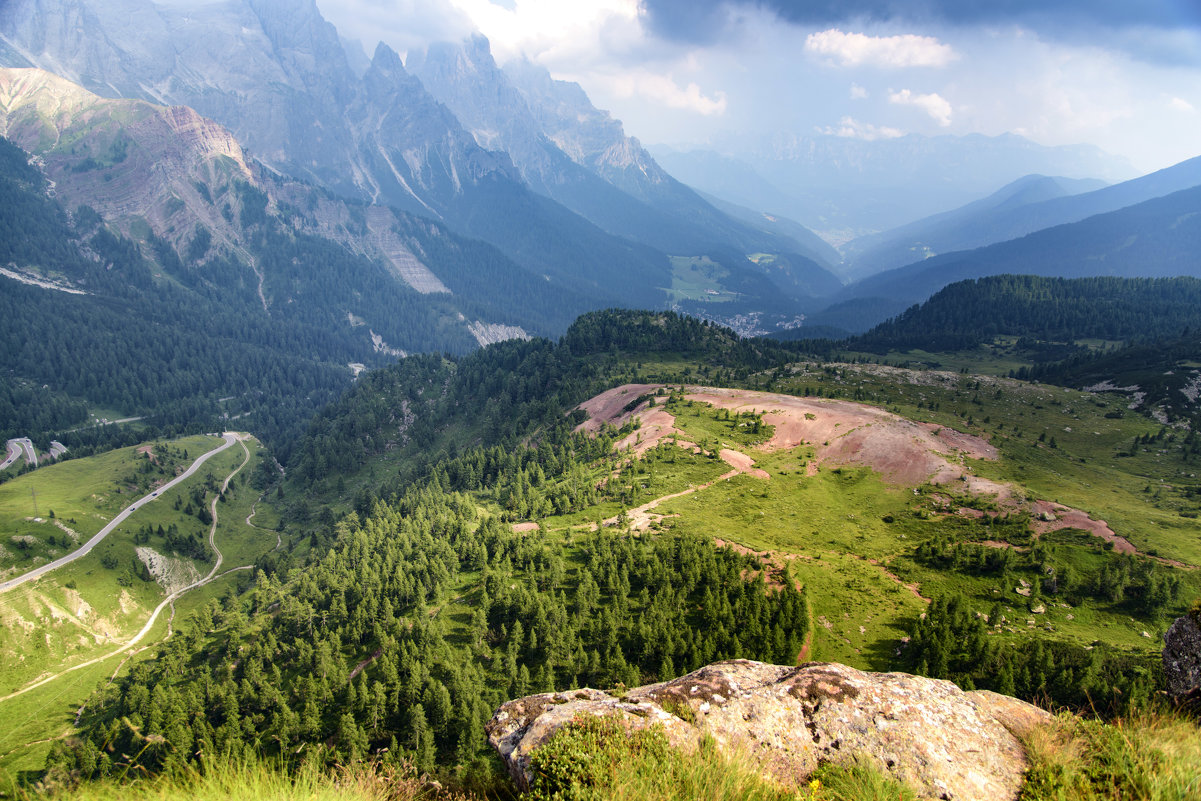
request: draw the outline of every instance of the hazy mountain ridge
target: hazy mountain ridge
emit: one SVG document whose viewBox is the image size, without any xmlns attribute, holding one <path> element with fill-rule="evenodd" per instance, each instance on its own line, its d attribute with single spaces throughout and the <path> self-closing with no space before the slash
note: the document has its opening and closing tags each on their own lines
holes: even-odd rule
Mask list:
<svg viewBox="0 0 1201 801">
<path fill-rule="evenodd" d="M 874 236 L 852 241 L 843 248 L 849 262 L 859 266 L 857 273 L 862 276 L 921 260 L 924 251 L 930 255 L 974 248 L 1018 238 L 1053 226 L 1082 221 L 1094 215 L 1111 212 L 1196 186 L 1201 185 L 1201 158 L 1196 158 L 1128 181 L 1089 190 L 1081 190 L 1088 183 L 1059 178 L 1029 176 L 1003 188 L 993 195 L 955 210 L 938 215 Z"/>
<path fill-rule="evenodd" d="M 1078 195 L 1102 188 L 1107 185 L 1098 179 L 1071 179 L 1030 174 L 1018 179 L 986 197 L 956 209 L 926 218 L 877 234 L 855 239 L 843 246 L 848 277 L 857 279 L 946 252 L 982 246 L 1014 237 L 1010 228 L 997 221 L 1023 207 L 1066 196 Z"/>
<path fill-rule="evenodd" d="M 973 250 L 945 254 L 873 276 L 846 288 L 835 301 L 852 309 L 860 299 L 887 299 L 887 317 L 901 312 L 911 303 L 922 300 L 948 284 L 970 278 L 1012 273 L 1071 278 L 1093 276 L 1144 277 L 1201 276 L 1201 261 L 1196 257 L 1201 245 L 1201 185 L 1075 222 L 1044 229 L 1017 238 Z M 839 324 L 827 309 L 822 322 Z M 863 326 L 862 320 L 852 324 L 848 321 L 846 327 Z M 1052 203 L 1074 200 L 1068 197 Z"/>
<path fill-rule="evenodd" d="M 686 184 L 737 203 L 795 219 L 837 245 L 865 235 L 883 231 L 972 202 L 1025 175 L 1034 173 L 1118 181 L 1134 176 L 1130 165 L 1091 146 L 1046 147 L 1014 134 L 924 137 L 915 135 L 867 140 L 835 135 L 806 135 L 792 133 L 716 143 L 710 150 L 653 148 L 657 158 Z"/>
</svg>

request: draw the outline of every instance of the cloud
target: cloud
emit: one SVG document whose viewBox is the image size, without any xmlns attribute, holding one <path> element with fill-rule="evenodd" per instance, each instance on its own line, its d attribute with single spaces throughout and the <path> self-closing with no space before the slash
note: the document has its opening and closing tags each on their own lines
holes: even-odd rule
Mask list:
<svg viewBox="0 0 1201 801">
<path fill-rule="evenodd" d="M 718 91 L 707 97 L 695 82 L 682 87 L 670 76 L 640 70 L 609 77 L 609 88 L 616 96 L 626 98 L 638 96 L 660 103 L 670 108 L 689 111 L 706 116 L 724 115 L 727 107 L 726 93 Z"/>
<path fill-rule="evenodd" d="M 897 138 L 905 135 L 903 131 L 889 127 L 880 127 L 866 123 L 862 123 L 848 116 L 841 118 L 837 126 L 831 126 L 818 129 L 819 133 L 830 136 L 859 139 L 869 141 Z"/>
<path fill-rule="evenodd" d="M 641 0 L 641 6 L 652 29 L 663 38 L 701 42 L 713 41 L 738 9 L 764 8 L 782 20 L 803 26 L 826 25 L 854 20 L 866 22 L 945 23 L 964 26 L 1017 24 L 1045 32 L 1068 32 L 1078 27 L 1119 29 L 1140 26 L 1163 28 L 1187 27 L 1201 30 L 1201 5 L 1191 0 L 994 0 L 983 2 L 976 0 Z"/>
<path fill-rule="evenodd" d="M 368 54 L 374 52 L 376 44 L 383 41 L 402 54 L 413 48 L 423 47 L 432 41 L 457 41 L 471 34 L 476 26 L 468 16 L 445 0 L 319 0 L 318 5 L 323 16 L 334 24 L 342 36 L 360 40 Z"/>
<path fill-rule="evenodd" d="M 868 91 L 865 87 L 852 83 L 850 90 L 850 99 L 865 99 L 869 97 Z"/>
<path fill-rule="evenodd" d="M 908 88 L 897 92 L 889 92 L 889 102 L 898 105 L 914 106 L 924 111 L 941 126 L 945 127 L 950 125 L 953 111 L 951 104 L 937 93 L 923 94 L 913 94 Z"/>
<path fill-rule="evenodd" d="M 932 37 L 909 34 L 877 37 L 858 33 L 847 33 L 833 28 L 811 34 L 806 38 L 804 47 L 807 52 L 829 57 L 842 66 L 851 67 L 865 65 L 896 68 L 911 67 L 943 67 L 958 57 L 953 48 Z"/>
<path fill-rule="evenodd" d="M 1192 103 L 1180 97 L 1172 97 L 1168 104 L 1169 108 L 1178 111 L 1192 113 L 1196 111 L 1196 110 Z"/>
</svg>

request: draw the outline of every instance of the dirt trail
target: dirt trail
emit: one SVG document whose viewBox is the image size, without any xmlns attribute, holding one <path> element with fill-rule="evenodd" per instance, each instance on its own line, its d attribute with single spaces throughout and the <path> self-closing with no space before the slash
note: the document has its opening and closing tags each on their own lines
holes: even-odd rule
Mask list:
<svg viewBox="0 0 1201 801">
<path fill-rule="evenodd" d="M 647 503 L 629 510 L 626 513 L 628 524 L 632 530 L 645 530 L 654 522 L 663 519 L 663 515 L 650 515 L 651 511 L 663 502 L 705 490 L 720 481 L 727 480 L 740 474 L 740 470 L 734 469 L 709 482 L 700 485 L 692 486 L 684 490 L 657 498 Z M 618 521 L 618 516 L 614 516 L 603 521 L 603 525 L 610 526 L 616 525 Z"/>
</svg>

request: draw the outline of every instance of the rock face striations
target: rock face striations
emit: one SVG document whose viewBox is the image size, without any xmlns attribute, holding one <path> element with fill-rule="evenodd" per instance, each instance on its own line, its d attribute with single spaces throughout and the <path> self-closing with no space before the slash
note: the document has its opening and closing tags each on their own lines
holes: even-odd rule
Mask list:
<svg viewBox="0 0 1201 801">
<path fill-rule="evenodd" d="M 1018 736 L 1051 718 L 1047 713 L 1025 702 L 986 691 L 965 692 L 949 682 L 896 673 L 868 673 L 834 663 L 810 663 L 796 668 L 735 659 L 713 664 L 674 680 L 633 689 L 618 697 L 593 689 L 536 695 L 511 701 L 500 707 L 487 727 L 488 736 L 520 787 L 528 787 L 531 755 L 558 730 L 581 716 L 618 716 L 631 730 L 661 725 L 671 744 L 688 750 L 710 736 L 724 752 L 743 751 L 765 775 L 786 784 L 799 784 L 822 763 L 847 763 L 864 758 L 917 790 L 921 797 L 952 800 L 1009 799 L 1017 797 L 1028 762 Z"/>
</svg>

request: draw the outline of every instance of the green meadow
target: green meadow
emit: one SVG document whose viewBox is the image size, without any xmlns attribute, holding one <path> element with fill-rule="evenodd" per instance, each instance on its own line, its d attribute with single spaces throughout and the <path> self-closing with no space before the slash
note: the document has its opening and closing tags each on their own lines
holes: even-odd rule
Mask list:
<svg viewBox="0 0 1201 801">
<path fill-rule="evenodd" d="M 236 591 L 251 577 L 245 568 L 276 547 L 278 516 L 249 481 L 265 450 L 252 438 L 211 458 L 194 477 L 148 502 L 86 556 L 0 596 L 0 718 L 8 724 L 0 730 L 0 774 L 39 770 L 52 741 L 70 732 L 75 715 L 93 693 L 140 660 L 153 658 L 159 645 L 188 615 L 210 601 Z M 0 525 L 20 527 L 31 508 L 21 489 L 35 485 L 64 510 L 67 519 L 111 514 L 221 442 L 214 437 L 192 437 L 171 442 L 147 443 L 164 470 L 149 469 L 144 446 L 47 466 L 0 486 L 4 503 Z M 169 593 L 200 580 L 212 571 L 217 560 L 209 541 L 211 523 L 201 519 L 217 499 L 217 525 L 212 537 L 224 560 L 213 582 L 187 591 L 164 609 L 134 648 L 125 648 Z M 171 570 L 163 575 L 152 575 L 137 549 L 153 551 Z M 54 680 L 31 690 L 29 686 L 54 675 Z M 221 485 L 232 475 L 227 491 L 219 496 Z M 53 547 L 46 536 L 47 557 Z"/>
</svg>

